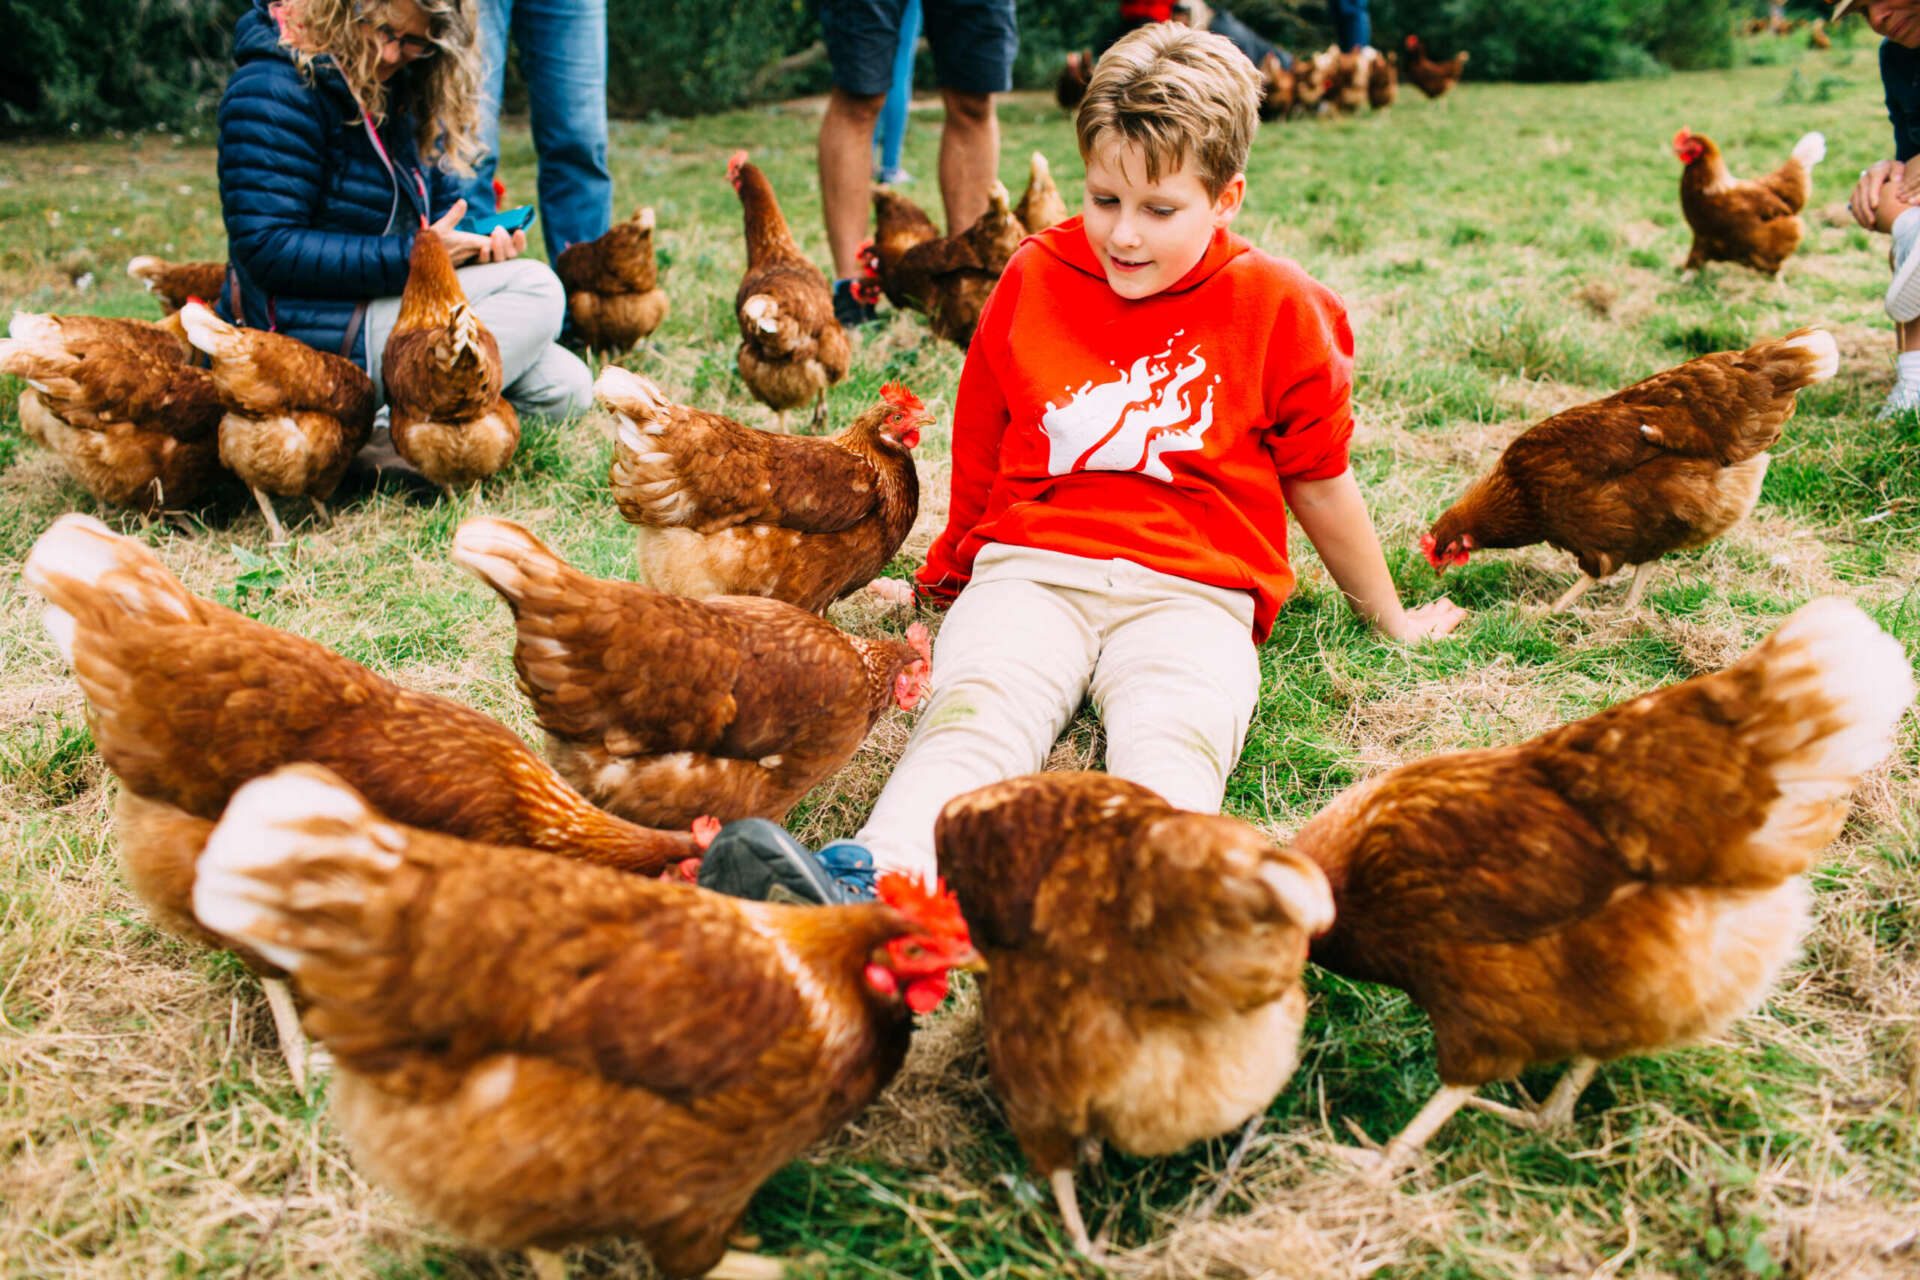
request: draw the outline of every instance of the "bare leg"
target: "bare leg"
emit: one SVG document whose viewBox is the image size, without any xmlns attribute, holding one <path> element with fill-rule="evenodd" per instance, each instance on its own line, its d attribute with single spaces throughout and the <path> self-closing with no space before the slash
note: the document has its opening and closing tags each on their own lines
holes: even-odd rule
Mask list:
<svg viewBox="0 0 1920 1280">
<path fill-rule="evenodd" d="M 1627 612 L 1637 607 L 1644 593 L 1646 583 L 1653 565 L 1652 560 L 1636 566 L 1634 575 L 1624 607 Z"/>
<path fill-rule="evenodd" d="M 258 487 L 252 487 L 251 490 L 267 522 L 270 533 L 270 546 L 283 546 L 288 544 L 290 540 L 286 531 L 278 519 L 271 497 Z"/>
<path fill-rule="evenodd" d="M 332 524 L 332 518 L 329 511 L 320 498 L 310 498 L 318 525 L 323 528 L 330 528 Z"/>
<path fill-rule="evenodd" d="M 817 152 L 824 219 L 836 278 L 859 278 L 858 248 L 868 233 L 874 131 L 885 95 L 852 95 L 835 86 L 831 92 L 818 140 Z"/>
<path fill-rule="evenodd" d="M 1551 607 L 1550 612 L 1557 613 L 1564 612 L 1599 580 L 1583 573 L 1581 578 L 1560 597 Z"/>
<path fill-rule="evenodd" d="M 776 410 L 775 414 L 777 430 L 781 433 L 789 433 L 790 430 L 787 419 L 787 411 L 783 410 Z"/>
<path fill-rule="evenodd" d="M 776 1259 L 730 1249 L 718 1264 L 706 1273 L 706 1280 L 783 1280 L 787 1273 L 785 1265 Z"/>
<path fill-rule="evenodd" d="M 1092 1260 L 1099 1257 L 1087 1233 L 1078 1205 L 1074 1188 L 1072 1167 L 1056 1169 L 1050 1176 L 1051 1188 L 1072 1245 L 1076 1252 Z"/>
<path fill-rule="evenodd" d="M 938 168 L 949 236 L 961 232 L 987 211 L 989 191 L 997 175 L 1000 136 L 992 94 L 971 94 L 942 88 L 945 109 Z"/>
<path fill-rule="evenodd" d="M 815 408 L 810 429 L 811 433 L 818 434 L 824 421 L 824 386 L 817 396 Z"/>
<path fill-rule="evenodd" d="M 287 982 L 273 978 L 263 978 L 262 983 L 275 1024 L 278 1042 L 297 1090 L 304 1095 L 307 1091 L 308 1044 Z"/>
<path fill-rule="evenodd" d="M 562 1253 L 528 1248 L 525 1253 L 528 1260 L 534 1269 L 537 1280 L 567 1280 L 568 1268 Z"/>
</svg>

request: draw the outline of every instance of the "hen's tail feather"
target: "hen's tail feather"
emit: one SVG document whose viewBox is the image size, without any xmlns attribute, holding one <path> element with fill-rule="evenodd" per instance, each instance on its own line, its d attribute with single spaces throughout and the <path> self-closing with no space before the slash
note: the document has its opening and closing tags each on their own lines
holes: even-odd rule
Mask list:
<svg viewBox="0 0 1920 1280">
<path fill-rule="evenodd" d="M 1810 131 L 1802 136 L 1796 143 L 1791 152 L 1791 156 L 1810 169 L 1824 159 L 1826 151 L 1826 141 L 1823 134 L 1817 131 Z"/>
<path fill-rule="evenodd" d="M 665 416 L 670 404 L 664 393 L 652 380 L 615 365 L 608 365 L 594 383 L 595 396 L 622 421 L 621 438 L 625 441 L 629 434 L 628 428 L 655 422 Z M 641 447 L 630 442 L 630 447 Z"/>
<path fill-rule="evenodd" d="M 189 301 L 178 313 L 189 342 L 197 349 L 217 360 L 236 358 L 245 354 L 247 349 L 246 339 L 240 330 L 217 317 L 203 304 L 197 301 Z"/>
<path fill-rule="evenodd" d="M 42 620 L 71 664 L 76 631 L 82 619 L 93 625 L 110 616 L 126 622 L 147 625 L 195 618 L 194 599 L 151 552 L 130 538 L 119 536 L 94 517 L 73 513 L 61 517 L 36 541 L 23 567 L 24 584 L 48 602 Z"/>
<path fill-rule="evenodd" d="M 1310 935 L 1316 936 L 1331 928 L 1335 917 L 1335 906 L 1330 886 L 1322 869 L 1305 856 L 1288 850 L 1276 858 L 1270 858 L 1261 864 L 1258 873 L 1286 910 L 1290 919 Z"/>
<path fill-rule="evenodd" d="M 549 579 L 568 569 L 563 560 L 525 528 L 513 522 L 495 517 L 477 517 L 461 523 L 454 537 L 451 554 L 454 560 L 510 602 L 520 602 L 535 588 L 534 575 Z"/>
<path fill-rule="evenodd" d="M 150 293 L 155 289 L 158 276 L 167 269 L 169 264 L 157 257 L 150 255 L 139 255 L 130 260 L 126 269 L 129 275 L 142 280 Z"/>
<path fill-rule="evenodd" d="M 1861 775 L 1884 760 L 1894 749 L 1893 729 L 1915 697 L 1915 679 L 1902 646 L 1875 623 L 1857 604 L 1838 598 L 1822 598 L 1804 606 L 1728 672 L 1756 669 L 1763 677 L 1762 705 L 1755 710 L 1778 757 L 1771 774 L 1782 795 L 1771 809 L 1760 840 L 1772 833 L 1784 836 L 1813 825 L 1837 827 L 1846 797 Z"/>
<path fill-rule="evenodd" d="M 1805 327 L 1794 331 L 1777 341 L 1756 344 L 1748 353 L 1764 360 L 1767 350 L 1789 350 L 1804 354 L 1805 364 L 1804 376 L 1794 383 L 1793 391 L 1811 383 L 1830 379 L 1837 374 L 1839 367 L 1839 353 L 1836 341 L 1830 333 L 1817 327 Z"/>
<path fill-rule="evenodd" d="M 205 927 L 258 953 L 295 976 L 313 956 L 365 953 L 379 948 L 384 940 L 377 924 L 393 915 L 376 909 L 380 885 L 404 864 L 405 831 L 379 817 L 352 788 L 321 766 L 296 763 L 248 783 L 234 794 L 198 861 L 193 894 L 194 913 Z"/>
</svg>

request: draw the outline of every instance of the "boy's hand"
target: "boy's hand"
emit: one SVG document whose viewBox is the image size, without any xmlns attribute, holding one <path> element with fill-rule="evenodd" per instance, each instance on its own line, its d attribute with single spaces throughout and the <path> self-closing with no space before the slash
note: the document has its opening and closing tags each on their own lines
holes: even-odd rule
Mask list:
<svg viewBox="0 0 1920 1280">
<path fill-rule="evenodd" d="M 1442 637 L 1452 632 L 1468 615 L 1466 610 L 1445 596 L 1418 608 L 1402 611 L 1398 627 L 1382 628 L 1394 641 L 1409 644 L 1432 638 Z"/>
</svg>

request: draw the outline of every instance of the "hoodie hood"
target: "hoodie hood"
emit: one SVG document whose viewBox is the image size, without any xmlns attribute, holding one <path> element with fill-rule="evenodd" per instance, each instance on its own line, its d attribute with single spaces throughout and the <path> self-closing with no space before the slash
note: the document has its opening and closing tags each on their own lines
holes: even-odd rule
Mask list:
<svg viewBox="0 0 1920 1280">
<path fill-rule="evenodd" d="M 1082 215 L 1077 215 L 1029 237 L 1029 241 L 1067 265 L 1104 283 L 1106 274 L 1086 236 Z M 1214 230 L 1211 241 L 1198 263 L 1174 284 L 1163 290 L 1159 294 L 1185 293 L 1203 283 L 1234 259 L 1251 249 L 1249 243 L 1222 226 Z"/>
</svg>

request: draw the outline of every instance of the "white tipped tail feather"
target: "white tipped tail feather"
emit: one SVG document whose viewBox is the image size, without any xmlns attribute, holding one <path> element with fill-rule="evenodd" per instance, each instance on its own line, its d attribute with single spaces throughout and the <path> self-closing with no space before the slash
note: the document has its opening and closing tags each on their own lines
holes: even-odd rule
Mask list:
<svg viewBox="0 0 1920 1280">
<path fill-rule="evenodd" d="M 369 897 L 370 884 L 402 865 L 403 832 L 373 811 L 359 795 L 329 771 L 314 765 L 291 765 L 249 783 L 234 794 L 198 861 L 193 894 L 194 915 L 209 929 L 259 953 L 275 965 L 297 974 L 310 951 L 375 946 L 375 940 L 356 941 L 353 924 Z"/>
<path fill-rule="evenodd" d="M 48 602 L 41 619 L 70 663 L 77 626 L 75 615 L 95 596 L 103 597 L 105 608 L 152 622 L 164 616 L 184 620 L 193 616 L 185 591 L 144 546 L 115 534 L 96 518 L 75 513 L 60 517 L 35 543 L 22 569 L 25 585 Z"/>
<path fill-rule="evenodd" d="M 1838 598 L 1823 598 L 1807 604 L 1729 671 L 1758 667 L 1765 675 L 1765 697 L 1748 731 L 1767 744 L 1777 759 L 1769 772 L 1779 794 L 1770 805 L 1766 821 L 1753 838 L 1753 846 L 1790 857 L 1819 848 L 1838 834 L 1849 796 L 1862 775 L 1885 760 L 1893 751 L 1895 726 L 1915 698 L 1914 675 L 1901 645 L 1879 627 L 1857 604 Z"/>
<path fill-rule="evenodd" d="M 1822 329 L 1814 328 L 1792 336 L 1784 341 L 1784 345 L 1807 351 L 1816 361 L 1811 380 L 1822 381 L 1830 379 L 1837 374 L 1839 367 L 1839 353 L 1836 341 L 1830 333 Z"/>
<path fill-rule="evenodd" d="M 236 354 L 240 336 L 234 327 L 219 319 L 204 305 L 196 301 L 189 301 L 178 313 L 189 342 L 197 349 L 217 359 Z"/>
<path fill-rule="evenodd" d="M 477 517 L 463 522 L 456 531 L 451 552 L 452 558 L 464 568 L 510 600 L 517 600 L 525 594 L 529 584 L 521 562 L 522 558 L 532 556 L 551 559 L 551 553 L 527 530 L 513 522 L 491 517 Z"/>
<path fill-rule="evenodd" d="M 1796 143 L 1791 152 L 1792 157 L 1799 160 L 1810 169 L 1824 159 L 1826 151 L 1826 141 L 1823 134 L 1817 131 L 1810 131 L 1801 137 Z"/>
</svg>

